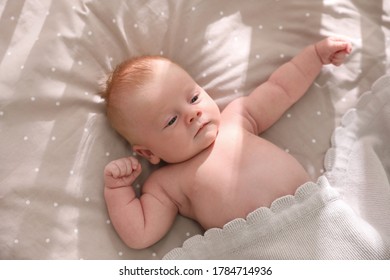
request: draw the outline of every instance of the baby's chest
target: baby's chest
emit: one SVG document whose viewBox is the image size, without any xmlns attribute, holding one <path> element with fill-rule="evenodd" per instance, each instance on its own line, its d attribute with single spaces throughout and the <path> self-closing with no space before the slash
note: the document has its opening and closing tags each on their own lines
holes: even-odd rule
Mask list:
<svg viewBox="0 0 390 280">
<path fill-rule="evenodd" d="M 259 177 L 253 172 L 248 176 L 248 172 L 240 168 L 235 168 L 235 163 L 229 163 L 225 161 L 211 166 L 205 166 L 198 171 L 196 178 L 187 185 L 188 189 L 186 191 L 187 203 L 183 203 L 183 214 L 191 217 L 197 220 L 206 228 L 213 227 L 220 227 L 227 222 L 237 217 L 245 218 L 248 213 L 259 206 L 263 204 L 262 199 L 264 190 L 257 179 Z"/>
<path fill-rule="evenodd" d="M 228 199 L 235 196 L 244 190 L 254 188 L 257 183 L 264 178 L 267 164 L 268 166 L 267 158 L 269 158 L 266 144 L 261 141 L 259 137 L 255 136 L 259 139 L 244 139 L 232 141 L 227 141 L 221 145 L 215 146 L 213 150 L 208 156 L 206 160 L 192 166 L 193 171 L 191 172 L 194 176 L 186 178 L 188 189 L 192 196 L 213 196 Z"/>
<path fill-rule="evenodd" d="M 264 190 L 264 186 L 274 186 L 280 183 L 281 178 L 286 176 L 286 170 L 296 170 L 291 166 L 296 166 L 296 164 L 287 153 L 269 142 L 255 135 L 244 135 L 241 137 L 233 137 L 221 143 L 217 143 L 210 154 L 205 158 L 191 166 L 192 170 L 192 176 L 188 176 L 183 180 L 188 180 L 187 188 L 187 193 L 192 197 L 214 196 L 223 199 L 230 199 L 233 197 L 241 197 L 244 195 L 260 195 Z"/>
</svg>

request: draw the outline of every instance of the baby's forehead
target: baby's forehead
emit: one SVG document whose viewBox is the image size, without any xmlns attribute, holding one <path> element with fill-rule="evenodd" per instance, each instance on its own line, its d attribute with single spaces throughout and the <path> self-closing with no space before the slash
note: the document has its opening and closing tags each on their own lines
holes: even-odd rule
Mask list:
<svg viewBox="0 0 390 280">
<path fill-rule="evenodd" d="M 155 102 L 159 102 L 161 101 L 159 97 L 162 97 L 170 95 L 174 92 L 179 92 L 186 91 L 186 88 L 191 88 L 196 84 L 190 75 L 182 68 L 178 65 L 168 60 L 156 60 L 151 64 L 150 73 L 151 74 L 140 83 L 135 86 L 131 84 L 123 85 L 121 94 L 123 99 L 137 106 L 147 106 Z M 167 100 L 163 101 L 167 103 Z"/>
</svg>

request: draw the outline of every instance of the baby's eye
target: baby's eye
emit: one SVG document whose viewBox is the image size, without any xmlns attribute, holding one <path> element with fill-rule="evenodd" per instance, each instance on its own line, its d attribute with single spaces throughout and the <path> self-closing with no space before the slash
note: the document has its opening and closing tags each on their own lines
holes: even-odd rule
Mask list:
<svg viewBox="0 0 390 280">
<path fill-rule="evenodd" d="M 168 123 L 166 127 L 172 126 L 175 122 L 177 120 L 177 116 L 176 116 L 172 118 Z"/>
<path fill-rule="evenodd" d="M 199 96 L 197 95 L 196 95 L 193 97 L 192 98 L 190 102 L 193 103 L 194 103 L 198 100 Z"/>
</svg>

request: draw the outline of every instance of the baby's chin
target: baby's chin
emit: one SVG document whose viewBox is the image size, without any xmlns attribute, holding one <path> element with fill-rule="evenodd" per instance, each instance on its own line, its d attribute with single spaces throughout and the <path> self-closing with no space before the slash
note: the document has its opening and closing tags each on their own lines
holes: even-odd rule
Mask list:
<svg viewBox="0 0 390 280">
<path fill-rule="evenodd" d="M 175 156 L 170 158 L 164 159 L 162 160 L 166 163 L 173 164 L 181 163 L 189 160 L 204 152 L 213 146 L 214 144 L 215 139 L 212 141 L 211 141 L 205 145 L 198 148 L 192 151 L 188 151 L 187 153 L 176 153 L 176 155 Z"/>
</svg>

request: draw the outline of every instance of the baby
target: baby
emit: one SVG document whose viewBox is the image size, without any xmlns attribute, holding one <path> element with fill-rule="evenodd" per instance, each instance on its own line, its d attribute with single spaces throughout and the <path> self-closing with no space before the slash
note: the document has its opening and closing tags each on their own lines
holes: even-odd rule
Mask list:
<svg viewBox="0 0 390 280">
<path fill-rule="evenodd" d="M 309 180 L 309 176 L 300 164 L 289 154 L 257 135 L 275 123 L 289 107 L 302 97 L 319 73 L 323 64 L 340 65 L 351 51 L 351 43 L 339 38 L 328 38 L 307 47 L 291 60 L 276 70 L 267 81 L 259 86 L 248 96 L 235 99 L 221 112 L 213 100 L 182 68 L 165 58 L 149 56 L 136 58 L 122 63 L 113 72 L 107 82 L 107 88 L 104 96 L 107 103 L 107 115 L 113 127 L 132 144 L 133 151 L 156 165 L 162 160 L 168 164 L 154 171 L 144 183 L 141 197 L 137 197 L 132 187 L 133 182 L 141 174 L 141 165 L 135 157 L 128 157 L 109 162 L 104 171 L 105 186 L 104 194 L 112 224 L 123 241 L 131 248 L 145 248 L 160 240 L 171 227 L 178 213 L 195 220 L 205 229 L 219 227 L 236 218 L 246 218 L 248 214 L 259 207 L 269 207 L 274 200 L 285 195 L 293 195 L 298 187 Z"/>
</svg>

